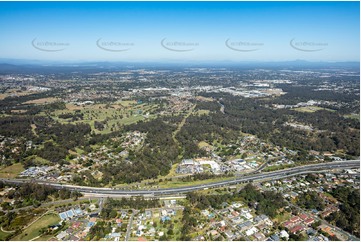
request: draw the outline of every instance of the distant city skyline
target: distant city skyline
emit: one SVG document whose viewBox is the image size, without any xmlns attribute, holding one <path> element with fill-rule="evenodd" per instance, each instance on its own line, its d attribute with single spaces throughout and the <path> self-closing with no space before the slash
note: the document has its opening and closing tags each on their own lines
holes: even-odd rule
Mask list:
<svg viewBox="0 0 361 242">
<path fill-rule="evenodd" d="M 2 42 L 0 49 L 0 58 L 54 61 L 116 61 L 143 62 L 232 61 L 289 61 L 296 60 L 319 61 L 360 61 L 360 2 L 352 2 L 0 2 L 0 19 Z"/>
</svg>

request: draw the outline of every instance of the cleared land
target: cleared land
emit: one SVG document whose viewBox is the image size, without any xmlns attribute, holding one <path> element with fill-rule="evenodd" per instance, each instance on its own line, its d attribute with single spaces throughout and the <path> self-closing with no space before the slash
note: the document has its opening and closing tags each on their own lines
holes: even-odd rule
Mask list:
<svg viewBox="0 0 361 242">
<path fill-rule="evenodd" d="M 18 174 L 20 174 L 20 172 L 24 171 L 24 168 L 22 164 L 18 163 L 17 163 L 10 166 L 4 168 L 0 170 L 0 177 L 3 178 L 13 178 L 17 177 Z"/>
<path fill-rule="evenodd" d="M 42 234 L 38 231 L 41 229 L 49 226 L 50 225 L 54 225 L 60 222 L 60 219 L 58 215 L 54 214 L 46 214 L 34 223 L 27 228 L 19 235 L 14 238 L 14 240 L 31 240 Z"/>
<path fill-rule="evenodd" d="M 123 125 L 128 125 L 148 118 L 151 119 L 155 115 L 146 115 L 159 106 L 152 104 L 139 104 L 135 101 L 119 101 L 109 105 L 103 104 L 98 104 L 79 106 L 72 104 L 66 104 L 66 109 L 62 110 L 57 110 L 52 112 L 51 116 L 56 120 L 62 123 L 88 123 L 91 127 L 94 132 L 103 134 L 118 130 Z M 73 114 L 71 115 L 81 114 L 84 118 L 81 120 L 73 120 L 70 118 L 60 118 L 62 114 Z M 104 122 L 104 129 L 100 130 L 96 129 L 94 123 L 97 122 Z"/>
<path fill-rule="evenodd" d="M 188 186 L 195 185 L 208 184 L 206 183 L 218 182 L 231 179 L 230 177 L 217 177 L 219 178 L 214 178 L 205 180 L 201 180 L 185 182 L 177 179 L 173 179 L 172 181 L 164 181 L 163 183 L 159 183 L 159 187 L 162 188 L 175 188 Z"/>
<path fill-rule="evenodd" d="M 37 92 L 31 91 L 27 91 L 29 90 L 23 91 L 19 89 L 9 89 L 11 90 L 7 90 L 5 93 L 1 93 L 0 96 L 0 100 L 2 100 L 10 96 L 24 96 L 36 93 Z"/>
<path fill-rule="evenodd" d="M 196 113 L 198 115 L 204 115 L 202 114 L 208 115 L 210 111 L 211 110 L 207 110 L 201 109 L 203 110 L 197 110 Z"/>
<path fill-rule="evenodd" d="M 41 236 L 38 238 L 33 241 L 46 241 L 53 240 L 51 239 L 55 236 L 51 235 L 45 235 Z"/>
<path fill-rule="evenodd" d="M 347 114 L 349 115 L 344 115 L 345 118 L 348 118 L 360 120 L 360 114 Z"/>
<path fill-rule="evenodd" d="M 198 143 L 198 147 L 200 148 L 209 147 L 213 147 L 213 146 L 204 141 L 202 141 Z"/>
<path fill-rule="evenodd" d="M 25 102 L 23 103 L 26 104 L 42 104 L 51 103 L 56 101 L 60 101 L 59 100 L 58 98 L 50 97 L 48 98 L 44 98 L 32 100 Z"/>
<path fill-rule="evenodd" d="M 334 110 L 320 107 L 316 106 L 307 106 L 309 107 L 304 107 L 294 108 L 293 110 L 300 112 L 308 112 L 312 113 L 320 110 L 324 110 L 332 112 L 334 112 Z"/>
</svg>

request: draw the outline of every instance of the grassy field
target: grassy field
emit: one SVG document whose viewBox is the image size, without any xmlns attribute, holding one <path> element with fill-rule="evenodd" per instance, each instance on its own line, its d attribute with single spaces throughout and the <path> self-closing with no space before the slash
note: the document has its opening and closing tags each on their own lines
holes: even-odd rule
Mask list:
<svg viewBox="0 0 361 242">
<path fill-rule="evenodd" d="M 25 102 L 23 103 L 26 104 L 42 104 L 51 103 L 59 100 L 58 98 L 50 97 L 48 98 L 44 98 L 32 100 Z"/>
<path fill-rule="evenodd" d="M 158 178 L 163 179 L 172 178 L 177 175 L 176 170 L 176 169 L 178 166 L 178 164 L 173 164 L 171 168 L 169 173 L 165 176 L 161 176 Z"/>
<path fill-rule="evenodd" d="M 198 110 L 194 113 L 197 115 L 201 115 L 205 114 L 208 115 L 210 111 L 211 110 Z"/>
<path fill-rule="evenodd" d="M 128 107 L 136 104 L 138 103 L 134 100 L 128 100 L 124 101 L 118 101 L 114 104 L 119 104 L 123 106 L 124 107 Z"/>
<path fill-rule="evenodd" d="M 292 109 L 299 112 L 308 112 L 310 113 L 315 112 L 320 110 L 324 110 L 334 112 L 334 110 L 320 107 L 316 106 L 309 106 L 305 107 L 301 107 Z"/>
<path fill-rule="evenodd" d="M 40 236 L 40 237 L 34 240 L 35 241 L 48 241 L 54 237 L 53 235 L 43 235 L 45 236 Z"/>
<path fill-rule="evenodd" d="M 50 165 L 51 163 L 50 161 L 38 156 L 34 155 L 29 157 L 25 158 L 27 159 L 31 159 L 35 161 L 34 162 L 38 165 Z"/>
<path fill-rule="evenodd" d="M 37 92 L 27 90 L 25 91 L 20 90 L 20 88 L 15 88 L 17 89 L 10 89 L 5 92 L 6 93 L 1 93 L 0 96 L 0 100 L 2 100 L 8 97 L 13 95 L 20 96 L 24 96 L 36 93 Z"/>
<path fill-rule="evenodd" d="M 198 147 L 200 148 L 207 147 L 207 146 L 211 147 L 213 146 L 209 144 L 206 142 L 202 141 L 198 143 Z"/>
<path fill-rule="evenodd" d="M 0 169 L 0 178 L 13 178 L 17 177 L 17 176 L 20 172 L 24 171 L 24 168 L 22 164 L 18 163 L 17 163 L 10 166 L 3 168 Z"/>
<path fill-rule="evenodd" d="M 214 99 L 209 97 L 197 96 L 195 98 L 200 101 L 210 102 L 214 101 Z"/>
<path fill-rule="evenodd" d="M 282 223 L 284 221 L 288 220 L 291 216 L 291 214 L 287 212 L 284 211 L 284 212 L 277 215 L 273 220 L 275 222 Z"/>
<path fill-rule="evenodd" d="M 347 114 L 349 115 L 344 115 L 345 118 L 348 118 L 360 120 L 360 114 Z"/>
<path fill-rule="evenodd" d="M 153 114 L 146 117 L 144 115 L 158 107 L 156 104 L 139 104 L 135 101 L 121 101 L 111 104 L 107 105 L 103 104 L 97 104 L 91 105 L 79 106 L 72 104 L 66 104 L 66 109 L 62 110 L 58 110 L 54 111 L 51 115 L 53 118 L 61 123 L 86 123 L 90 125 L 92 129 L 95 133 L 99 133 L 106 134 L 119 129 L 123 125 L 128 125 L 149 118 L 149 119 L 153 118 Z M 71 121 L 71 119 L 64 119 L 59 117 L 59 115 L 64 114 L 75 114 L 75 111 L 83 114 L 83 120 Z M 95 121 L 102 122 L 104 121 L 107 120 L 107 124 L 103 130 L 99 130 L 95 129 L 94 124 Z"/>
<path fill-rule="evenodd" d="M 53 225 L 56 224 L 60 222 L 60 219 L 58 215 L 54 214 L 46 214 L 34 223 L 24 230 L 21 234 L 14 237 L 14 240 L 30 240 L 40 235 L 39 229 L 40 230 L 41 228 L 48 227 L 49 225 Z"/>
<path fill-rule="evenodd" d="M 19 114 L 27 112 L 27 110 L 19 109 L 17 110 L 11 110 L 11 113 Z"/>
<path fill-rule="evenodd" d="M 165 176 L 159 176 L 159 177 L 155 179 L 151 179 L 143 180 L 142 182 L 130 184 L 119 184 L 114 187 L 119 188 L 125 188 L 130 189 L 130 187 L 137 186 L 136 190 L 137 189 L 142 189 L 151 187 L 148 185 L 147 187 L 146 183 L 150 182 L 159 181 L 161 178 L 163 181 L 156 184 L 159 188 L 172 188 L 196 185 L 206 184 L 206 183 L 222 181 L 227 180 L 233 178 L 231 177 L 223 177 L 215 178 L 204 180 L 193 181 L 185 182 L 178 179 L 185 176 L 188 176 L 188 174 L 182 175 L 175 173 L 176 167 L 177 169 L 178 164 L 173 164 L 169 174 Z M 173 180 L 169 181 L 165 180 L 170 178 Z"/>
<path fill-rule="evenodd" d="M 290 168 L 296 166 L 295 164 L 286 164 L 284 165 L 280 165 L 268 166 L 263 169 L 264 172 L 270 172 L 282 169 L 285 169 Z"/>
<path fill-rule="evenodd" d="M 176 175 L 177 177 L 176 169 L 178 165 L 179 164 L 173 164 L 171 168 L 169 173 L 167 175 L 163 176 L 159 176 L 158 178 L 154 179 L 147 179 L 142 181 L 138 183 L 132 184 L 119 184 L 114 187 L 121 188 L 129 188 L 130 185 L 141 185 L 139 186 L 144 187 L 146 183 L 151 182 L 158 181 L 160 179 L 164 180 L 167 179 L 171 178 L 173 179 Z"/>
<path fill-rule="evenodd" d="M 0 241 L 5 241 L 6 237 L 10 235 L 12 233 L 6 233 L 0 230 Z"/>
<path fill-rule="evenodd" d="M 195 185 L 199 185 L 213 182 L 217 182 L 231 179 L 231 177 L 222 177 L 220 178 L 216 178 L 204 180 L 200 180 L 196 181 L 185 182 L 178 180 L 173 179 L 172 181 L 167 181 L 159 184 L 159 187 L 162 188 L 172 188 L 188 186 Z"/>
</svg>

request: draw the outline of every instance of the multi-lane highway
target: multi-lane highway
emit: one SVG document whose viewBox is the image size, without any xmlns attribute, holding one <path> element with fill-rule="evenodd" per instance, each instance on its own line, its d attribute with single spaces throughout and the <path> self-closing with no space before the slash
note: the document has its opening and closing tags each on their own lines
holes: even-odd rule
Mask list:
<svg viewBox="0 0 361 242">
<path fill-rule="evenodd" d="M 271 180 L 284 178 L 297 175 L 324 171 L 334 169 L 341 169 L 360 168 L 360 160 L 349 160 L 347 161 L 342 161 L 316 164 L 294 167 L 295 168 L 284 169 L 272 172 L 253 173 L 232 179 L 199 185 L 181 187 L 177 188 L 160 189 L 140 190 L 123 190 L 108 188 L 84 187 L 86 186 L 67 185 L 42 181 L 34 181 L 41 184 L 47 184 L 56 188 L 66 188 L 70 190 L 75 190 L 83 193 L 110 196 L 117 196 L 121 195 L 128 196 L 153 196 L 185 193 L 203 189 L 219 187 L 237 184 L 246 182 L 264 180 Z M 24 179 L 0 179 L 5 182 L 19 184 L 31 181 Z"/>
</svg>

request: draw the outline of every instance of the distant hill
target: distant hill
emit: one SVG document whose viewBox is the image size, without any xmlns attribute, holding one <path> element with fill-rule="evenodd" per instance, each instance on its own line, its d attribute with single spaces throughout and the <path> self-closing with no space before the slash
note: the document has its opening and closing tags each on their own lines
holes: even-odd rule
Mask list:
<svg viewBox="0 0 361 242">
<path fill-rule="evenodd" d="M 220 68 L 224 67 L 237 68 L 263 68 L 286 69 L 290 69 L 294 70 L 308 68 L 306 69 L 323 68 L 341 68 L 359 70 L 360 64 L 359 62 L 313 62 L 301 60 L 277 62 L 252 62 L 246 61 L 242 62 L 226 61 L 220 61 L 214 62 L 210 61 L 198 62 L 177 62 L 173 61 L 165 62 L 79 62 L 79 63 L 46 61 L 26 60 L 22 60 L 0 59 L 0 74 L 26 74 L 37 73 L 41 74 L 58 73 L 62 73 L 66 74 L 74 72 L 86 73 L 90 73 L 102 71 L 118 71 L 137 68 L 150 68 L 154 69 L 161 68 L 178 68 L 197 67 Z"/>
</svg>

